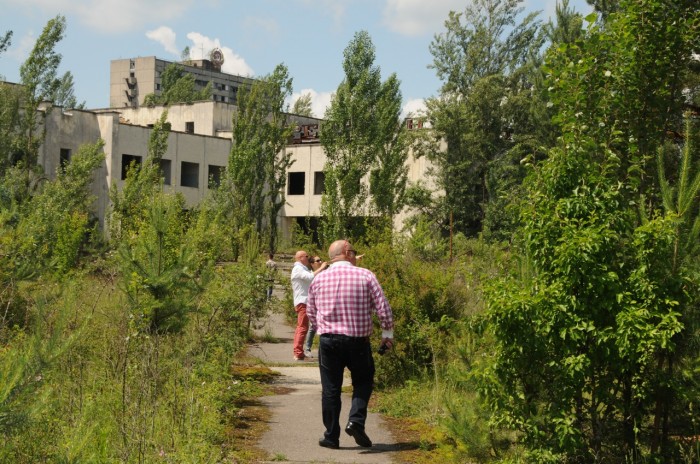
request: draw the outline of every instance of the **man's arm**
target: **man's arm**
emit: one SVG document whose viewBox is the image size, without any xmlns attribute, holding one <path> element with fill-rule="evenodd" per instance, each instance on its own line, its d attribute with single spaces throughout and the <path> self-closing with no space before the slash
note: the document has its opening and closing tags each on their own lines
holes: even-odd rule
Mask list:
<svg viewBox="0 0 700 464">
<path fill-rule="evenodd" d="M 309 321 L 309 328 L 315 330 L 317 329 L 316 320 L 316 311 L 315 294 L 313 284 L 313 282 L 309 289 L 307 300 L 306 314 Z"/>
<path fill-rule="evenodd" d="M 393 345 L 393 327 L 394 329 L 393 314 L 389 304 L 379 283 L 374 275 L 372 274 L 369 280 L 371 303 L 379 319 L 382 330 L 382 343 L 386 345 L 390 349 Z"/>
<path fill-rule="evenodd" d="M 304 266 L 299 266 L 295 265 L 292 270 L 291 275 L 292 280 L 306 281 L 311 282 L 314 277 L 314 273 L 304 268 Z"/>
</svg>

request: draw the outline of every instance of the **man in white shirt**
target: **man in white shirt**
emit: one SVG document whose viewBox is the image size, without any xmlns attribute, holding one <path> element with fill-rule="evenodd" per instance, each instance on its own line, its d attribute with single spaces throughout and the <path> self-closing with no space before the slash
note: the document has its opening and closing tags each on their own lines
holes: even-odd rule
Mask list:
<svg viewBox="0 0 700 464">
<path fill-rule="evenodd" d="M 328 266 L 325 262 L 315 270 L 310 270 L 310 256 L 305 251 L 301 250 L 296 252 L 295 257 L 295 262 L 291 272 L 291 280 L 295 310 L 297 314 L 297 325 L 294 338 L 293 347 L 294 360 L 301 361 L 306 358 L 303 345 L 309 328 L 309 322 L 306 313 L 306 309 L 309 287 L 315 275 L 323 270 Z"/>
</svg>

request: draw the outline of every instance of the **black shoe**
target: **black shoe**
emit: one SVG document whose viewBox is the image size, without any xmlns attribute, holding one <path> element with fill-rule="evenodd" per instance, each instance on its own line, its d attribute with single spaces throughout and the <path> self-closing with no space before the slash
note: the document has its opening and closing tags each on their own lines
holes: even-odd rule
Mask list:
<svg viewBox="0 0 700 464">
<path fill-rule="evenodd" d="M 349 422 L 348 423 L 344 431 L 349 435 L 352 436 L 357 444 L 362 447 L 366 447 L 367 448 L 372 447 L 372 442 L 366 434 L 363 427 L 357 423 Z"/>
<path fill-rule="evenodd" d="M 319 446 L 332 449 L 337 449 L 339 448 L 339 444 L 332 441 L 326 438 L 323 438 L 319 440 Z"/>
</svg>

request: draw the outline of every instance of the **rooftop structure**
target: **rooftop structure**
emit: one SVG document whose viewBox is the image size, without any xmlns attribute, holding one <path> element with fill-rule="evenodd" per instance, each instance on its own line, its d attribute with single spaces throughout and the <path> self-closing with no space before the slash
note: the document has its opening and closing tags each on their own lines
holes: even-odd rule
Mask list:
<svg viewBox="0 0 700 464">
<path fill-rule="evenodd" d="M 161 95 L 162 87 L 161 76 L 166 67 L 174 63 L 151 56 L 146 57 L 112 60 L 110 66 L 110 108 L 139 108 L 143 103 L 146 95 L 153 93 L 157 95 Z M 221 72 L 220 64 L 211 60 L 204 59 L 200 60 L 189 60 L 179 63 L 186 73 L 192 74 L 195 78 L 196 90 L 204 89 L 208 83 L 212 83 L 212 101 L 235 104 L 238 90 L 242 86 L 251 85 L 254 79 L 248 77 L 238 76 Z M 223 62 L 222 58 L 219 63 Z"/>
</svg>

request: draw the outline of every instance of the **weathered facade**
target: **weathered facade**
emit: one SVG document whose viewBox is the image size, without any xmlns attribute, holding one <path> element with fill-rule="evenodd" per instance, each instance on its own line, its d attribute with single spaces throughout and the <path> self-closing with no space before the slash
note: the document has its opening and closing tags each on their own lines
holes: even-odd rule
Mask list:
<svg viewBox="0 0 700 464">
<path fill-rule="evenodd" d="M 96 197 L 95 213 L 102 226 L 109 211 L 109 190 L 111 185 L 122 186 L 128 165 L 133 161 L 143 162 L 147 156 L 148 144 L 153 125 L 167 108 L 171 129 L 168 139 L 168 146 L 161 165 L 165 181 L 165 190 L 181 192 L 189 206 L 196 206 L 209 192 L 209 178 L 218 179 L 227 165 L 232 145 L 231 139 L 232 121 L 235 105 L 206 101 L 192 104 L 172 105 L 166 108 L 117 108 L 105 110 L 64 110 L 56 106 L 45 113 L 46 138 L 41 148 L 39 159 L 49 177 L 54 176 L 62 161 L 68 159 L 84 144 L 104 140 L 105 164 L 94 174 L 93 193 Z M 324 183 L 323 172 L 326 156 L 318 138 L 320 123 L 319 119 L 289 115 L 298 127 L 285 151 L 291 153 L 292 164 L 287 173 L 286 202 L 278 217 L 279 229 L 283 235 L 289 234 L 294 222 L 319 217 Z M 424 158 L 416 159 L 409 155 L 409 181 L 426 180 L 428 163 Z M 396 217 L 396 226 L 400 229 L 406 214 Z"/>
<path fill-rule="evenodd" d="M 161 76 L 166 67 L 174 63 L 151 56 L 124 59 L 112 60 L 110 67 L 110 108 L 139 108 L 143 103 L 147 94 L 161 95 Z M 223 73 L 214 62 L 206 60 L 191 60 L 179 63 L 185 72 L 194 76 L 196 89 L 201 91 L 208 83 L 212 83 L 212 101 L 235 104 L 238 91 L 242 86 L 250 86 L 255 80 L 251 78 Z"/>
</svg>

